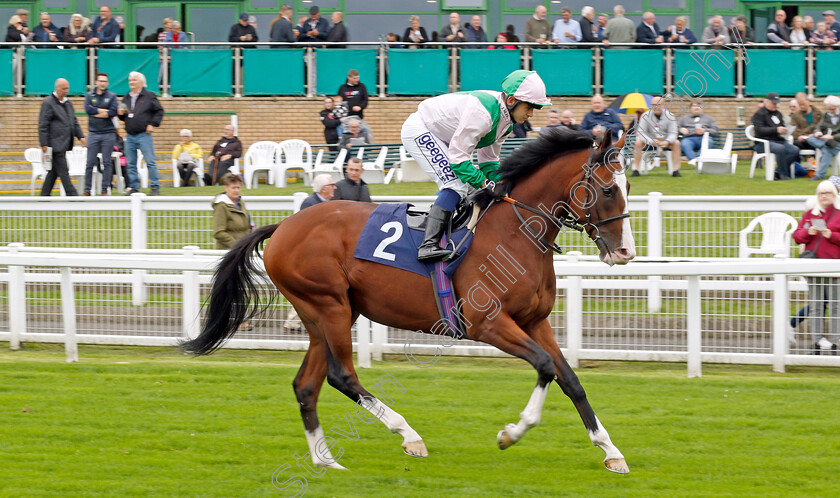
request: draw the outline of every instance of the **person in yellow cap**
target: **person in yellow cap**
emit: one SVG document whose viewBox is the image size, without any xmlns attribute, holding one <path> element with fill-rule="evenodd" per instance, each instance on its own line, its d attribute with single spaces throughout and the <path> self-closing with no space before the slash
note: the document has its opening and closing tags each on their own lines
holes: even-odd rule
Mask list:
<svg viewBox="0 0 840 498">
<path fill-rule="evenodd" d="M 429 213 L 424 239 L 418 249 L 418 261 L 429 262 L 445 258 L 452 250 L 440 248 L 440 241 L 457 203 L 466 195 L 469 185 L 475 188 L 489 187 L 496 181 L 501 145 L 511 132 L 513 123 L 523 123 L 532 116 L 534 109 L 552 105 L 547 97 L 545 84 L 535 71 L 517 70 L 508 75 L 502 82 L 502 92 L 483 90 L 446 94 L 428 99 L 420 103 L 417 111 L 408 117 L 401 130 L 401 140 L 406 150 L 438 185 L 440 191 Z M 472 162 L 472 153 L 477 149 L 479 165 L 476 169 Z"/>
</svg>

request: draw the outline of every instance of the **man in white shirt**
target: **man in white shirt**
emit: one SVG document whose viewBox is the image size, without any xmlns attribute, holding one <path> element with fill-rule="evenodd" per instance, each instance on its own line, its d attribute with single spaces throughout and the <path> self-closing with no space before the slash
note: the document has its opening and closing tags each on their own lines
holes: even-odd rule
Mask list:
<svg viewBox="0 0 840 498">
<path fill-rule="evenodd" d="M 582 34 L 580 25 L 578 21 L 571 19 L 572 16 L 571 9 L 567 7 L 563 7 L 561 10 L 562 19 L 556 21 L 552 33 L 552 40 L 556 43 L 573 43 L 580 42 L 582 38 Z"/>
</svg>

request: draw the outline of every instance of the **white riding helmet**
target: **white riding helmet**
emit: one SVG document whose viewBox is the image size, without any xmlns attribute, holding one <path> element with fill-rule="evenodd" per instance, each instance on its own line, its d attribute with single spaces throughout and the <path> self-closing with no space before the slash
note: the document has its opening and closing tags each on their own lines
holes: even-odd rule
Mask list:
<svg viewBox="0 0 840 498">
<path fill-rule="evenodd" d="M 516 70 L 509 74 L 502 82 L 502 90 L 505 94 L 514 96 L 519 101 L 527 103 L 533 106 L 543 107 L 552 105 L 547 95 L 546 87 L 543 81 L 535 71 L 521 70 Z"/>
</svg>

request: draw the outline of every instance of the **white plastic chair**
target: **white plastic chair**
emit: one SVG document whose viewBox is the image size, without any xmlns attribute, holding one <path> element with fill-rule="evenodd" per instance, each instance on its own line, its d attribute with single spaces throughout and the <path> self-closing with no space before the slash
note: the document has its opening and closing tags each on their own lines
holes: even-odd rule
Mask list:
<svg viewBox="0 0 840 498">
<path fill-rule="evenodd" d="M 149 173 L 147 164 L 141 151 L 139 149 L 136 151 L 137 155 L 137 162 L 136 166 L 141 188 L 149 188 Z"/>
<path fill-rule="evenodd" d="M 35 188 L 36 180 L 40 178 L 43 182 L 47 173 L 42 162 L 42 148 L 27 148 L 24 153 L 24 157 L 26 161 L 30 162 L 32 170 L 31 181 L 31 195 L 35 195 Z"/>
<path fill-rule="evenodd" d="M 386 156 L 387 158 L 388 147 L 382 146 L 374 162 L 363 162 L 363 167 L 362 180 L 369 184 L 380 183 L 385 183 L 385 176 L 384 167 Z"/>
<path fill-rule="evenodd" d="M 270 141 L 260 141 L 251 145 L 248 149 L 244 157 L 244 180 L 246 188 L 256 188 L 255 177 L 256 173 L 260 171 L 267 171 L 268 175 L 267 179 L 268 183 L 273 183 L 277 165 L 277 157 L 280 155 L 278 143 Z M 285 178 L 283 182 L 285 185 Z"/>
<path fill-rule="evenodd" d="M 430 178 L 426 173 L 412 157 L 411 159 L 404 146 L 400 146 L 400 161 L 393 166 L 391 172 L 396 168 L 395 178 L 396 182 L 427 182 L 432 180 Z"/>
<path fill-rule="evenodd" d="M 754 125 L 750 125 L 745 128 L 745 136 L 755 143 L 763 144 L 764 153 L 754 152 L 752 157 L 749 177 L 753 178 L 757 164 L 764 159 L 765 177 L 766 181 L 773 181 L 776 168 L 776 159 L 774 154 L 770 151 L 769 144 L 769 140 L 761 139 L 757 138 L 754 134 Z M 793 178 L 794 167 L 791 164 L 791 178 Z"/>
<path fill-rule="evenodd" d="M 310 178 L 307 180 L 310 185 L 315 176 L 322 174 L 330 174 L 335 182 L 339 181 L 344 178 L 343 170 L 343 166 L 345 162 L 348 151 L 346 148 L 341 148 L 336 157 L 333 163 L 323 163 L 324 150 L 319 150 L 313 167 L 310 173 Z"/>
<path fill-rule="evenodd" d="M 791 237 L 798 224 L 797 220 L 788 214 L 777 212 L 769 212 L 761 215 L 753 219 L 744 229 L 739 232 L 739 258 L 746 258 L 753 254 L 772 255 L 782 255 L 790 257 Z M 752 247 L 748 245 L 748 235 L 755 231 L 758 226 L 761 230 L 761 241 L 758 247 Z"/>
<path fill-rule="evenodd" d="M 286 186 L 286 172 L 291 169 L 302 169 L 304 174 L 304 180 L 306 185 L 310 185 L 309 181 L 313 167 L 311 147 L 309 143 L 303 140 L 295 139 L 280 141 L 277 156 L 276 174 L 274 178 L 274 185 L 281 188 Z"/>
<path fill-rule="evenodd" d="M 122 167 L 120 164 L 120 159 L 123 154 L 115 150 L 111 155 L 113 170 L 113 174 L 112 178 L 117 181 L 117 193 L 124 193 L 126 185 L 122 172 Z M 104 171 L 104 164 L 102 164 L 102 155 L 100 152 L 98 156 L 100 162 L 101 163 Z M 104 185 L 102 190 L 110 189 L 110 185 Z"/>
<path fill-rule="evenodd" d="M 196 186 L 205 186 L 204 177 L 204 159 L 199 157 L 196 161 L 195 167 L 192 172 L 196 175 Z M 174 157 L 172 160 L 173 186 L 176 188 L 180 187 L 181 180 L 178 168 L 178 160 Z"/>
<path fill-rule="evenodd" d="M 689 162 L 696 165 L 698 174 L 733 174 L 736 172 L 737 160 L 737 154 L 732 152 L 733 142 L 733 135 L 729 131 L 726 135 L 726 138 L 723 149 L 710 149 L 708 145 L 709 137 L 709 132 L 705 132 L 702 139 L 701 150 L 700 155 Z"/>
<path fill-rule="evenodd" d="M 87 147 L 76 146 L 71 150 L 66 152 L 65 156 L 71 181 L 73 177 L 79 177 L 80 179 L 78 183 L 80 192 L 84 190 L 85 186 L 84 178 L 87 159 Z M 101 176 L 97 168 L 93 168 L 92 183 L 90 191 L 92 195 L 96 195 L 99 191 L 96 185 L 101 185 Z M 66 195 L 63 183 L 61 189 L 61 195 Z"/>
</svg>

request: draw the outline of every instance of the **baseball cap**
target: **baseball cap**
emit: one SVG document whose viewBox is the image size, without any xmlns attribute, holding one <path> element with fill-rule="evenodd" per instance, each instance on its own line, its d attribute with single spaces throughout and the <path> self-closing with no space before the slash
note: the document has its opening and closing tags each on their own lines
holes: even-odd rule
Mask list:
<svg viewBox="0 0 840 498">
<path fill-rule="evenodd" d="M 245 21 L 249 20 L 249 15 L 246 13 L 242 13 L 239 17 L 240 20 L 245 20 Z"/>
<path fill-rule="evenodd" d="M 774 92 L 770 92 L 766 95 L 766 99 L 770 100 L 772 103 L 777 104 L 780 102 L 780 96 L 778 93 Z"/>
<path fill-rule="evenodd" d="M 312 6 L 309 10 L 310 15 L 314 15 L 319 13 L 319 7 L 317 6 Z"/>
<path fill-rule="evenodd" d="M 835 16 L 835 11 L 833 10 L 825 10 L 827 11 L 823 11 L 822 14 L 824 16 L 828 15 Z"/>
</svg>

